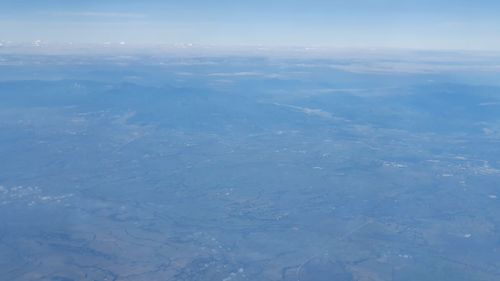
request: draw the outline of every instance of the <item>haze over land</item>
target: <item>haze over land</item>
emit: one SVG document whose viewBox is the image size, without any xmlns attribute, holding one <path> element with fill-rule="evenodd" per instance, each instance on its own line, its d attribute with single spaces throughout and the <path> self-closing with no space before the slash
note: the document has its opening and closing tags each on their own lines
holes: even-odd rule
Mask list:
<svg viewBox="0 0 500 281">
<path fill-rule="evenodd" d="M 77 1 L 46 0 L 0 1 L 0 229 L 0 280 L 5 281 L 78 281 L 83 280 L 148 281 L 155 280 L 192 281 L 500 281 L 500 22 L 498 1 L 433 0 L 409 1 L 382 0 L 168 1 L 97 0 Z"/>
<path fill-rule="evenodd" d="M 0 214 L 1 220 L 0 273 L 7 280 L 326 280 L 337 276 L 338 280 L 497 280 L 500 274 L 498 247 L 500 159 L 498 141 L 500 134 L 499 88 L 497 60 L 452 54 L 428 53 L 405 60 L 380 57 L 316 59 L 308 58 L 127 56 L 70 56 L 2 55 L 0 91 L 0 170 Z"/>
</svg>

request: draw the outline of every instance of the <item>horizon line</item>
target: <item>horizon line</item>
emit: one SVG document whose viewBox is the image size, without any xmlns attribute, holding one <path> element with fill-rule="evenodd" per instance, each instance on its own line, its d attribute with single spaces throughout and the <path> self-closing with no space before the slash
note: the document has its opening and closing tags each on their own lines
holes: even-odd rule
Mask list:
<svg viewBox="0 0 500 281">
<path fill-rule="evenodd" d="M 282 55 L 302 56 L 331 55 L 347 54 L 351 53 L 362 54 L 433 53 L 451 53 L 475 55 L 489 55 L 500 56 L 500 50 L 492 49 L 472 49 L 450 48 L 431 48 L 380 46 L 344 46 L 322 45 L 275 45 L 253 44 L 222 44 L 218 45 L 212 44 L 178 43 L 168 43 L 146 44 L 128 43 L 124 41 L 116 42 L 90 43 L 71 43 L 48 42 L 41 40 L 37 40 L 30 42 L 20 42 L 4 41 L 0 40 L 0 55 L 30 54 L 35 55 L 64 55 L 107 54 L 111 53 L 123 55 L 126 54 L 132 55 L 187 54 L 192 54 L 197 52 L 223 55 L 225 54 L 230 55 L 234 54 L 243 55 L 280 55 L 275 52 L 283 52 Z"/>
</svg>

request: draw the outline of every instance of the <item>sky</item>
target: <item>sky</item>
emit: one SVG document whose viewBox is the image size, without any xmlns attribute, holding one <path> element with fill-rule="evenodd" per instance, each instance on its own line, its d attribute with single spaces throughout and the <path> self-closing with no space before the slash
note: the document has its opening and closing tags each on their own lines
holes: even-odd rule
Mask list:
<svg viewBox="0 0 500 281">
<path fill-rule="evenodd" d="M 140 0 L 0 0 L 0 42 L 31 42 L 38 40 L 55 43 L 92 44 L 102 44 L 106 42 L 123 42 L 140 45 L 175 44 L 191 44 L 225 46 L 308 46 L 350 48 L 386 48 L 464 50 L 491 50 L 500 51 L 500 0 L 420 0 L 416 1 L 394 0 L 250 0 L 152 0 L 148 1 Z"/>
</svg>

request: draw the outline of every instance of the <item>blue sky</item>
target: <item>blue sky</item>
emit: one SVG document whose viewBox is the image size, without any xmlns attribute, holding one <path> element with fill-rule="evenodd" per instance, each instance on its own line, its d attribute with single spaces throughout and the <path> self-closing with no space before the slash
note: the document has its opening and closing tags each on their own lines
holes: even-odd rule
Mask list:
<svg viewBox="0 0 500 281">
<path fill-rule="evenodd" d="M 44 40 L 50 42 L 96 43 L 125 41 L 129 44 L 165 44 L 186 43 L 220 45 L 312 46 L 337 47 L 355 47 L 368 48 L 379 47 L 425 49 L 459 49 L 500 50 L 500 1 L 484 0 L 421 0 L 417 1 L 375 0 L 324 1 L 320 0 L 222 0 L 142 1 L 120 0 L 90 0 L 86 1 L 68 0 L 0 0 L 0 41 L 25 41 Z"/>
</svg>

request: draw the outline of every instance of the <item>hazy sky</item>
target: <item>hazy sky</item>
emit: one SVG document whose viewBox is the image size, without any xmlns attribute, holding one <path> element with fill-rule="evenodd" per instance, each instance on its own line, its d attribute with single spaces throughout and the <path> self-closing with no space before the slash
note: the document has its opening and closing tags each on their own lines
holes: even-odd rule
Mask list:
<svg viewBox="0 0 500 281">
<path fill-rule="evenodd" d="M 394 0 L 247 0 L 180 0 L 176 1 L 162 0 L 30 0 L 0 0 L 0 41 L 33 41 L 38 39 L 53 42 L 96 43 L 124 41 L 128 44 L 163 44 L 184 43 L 225 45 L 322 46 L 345 47 L 396 47 L 426 49 L 477 49 L 500 50 L 500 0 L 420 0 L 416 1 Z"/>
</svg>

